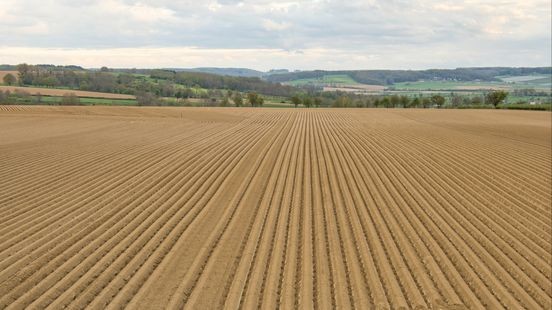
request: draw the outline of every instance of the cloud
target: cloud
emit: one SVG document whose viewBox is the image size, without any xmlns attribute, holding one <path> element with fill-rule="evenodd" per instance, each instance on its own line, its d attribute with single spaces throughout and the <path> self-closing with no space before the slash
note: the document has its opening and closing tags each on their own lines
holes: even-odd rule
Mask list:
<svg viewBox="0 0 552 310">
<path fill-rule="evenodd" d="M 548 0 L 468 0 L 462 1 L 406 0 L 298 0 L 294 1 L 244 0 L 173 1 L 169 0 L 136 1 L 130 0 L 4 0 L 0 10 L 0 49 L 6 54 L 5 48 L 26 48 L 30 56 L 35 50 L 132 51 L 170 51 L 195 47 L 209 55 L 226 50 L 228 54 L 226 66 L 234 66 L 241 57 L 231 54 L 238 50 L 257 51 L 305 51 L 305 55 L 292 57 L 294 67 L 299 68 L 311 67 L 314 58 L 321 62 L 318 68 L 336 67 L 341 60 L 344 66 L 366 68 L 377 66 L 446 67 L 469 65 L 550 65 L 551 41 L 550 22 L 551 10 Z M 262 67 L 276 67 L 285 61 L 260 55 L 267 63 Z M 316 51 L 330 51 L 334 53 L 334 61 L 320 60 Z M 173 58 L 173 66 L 185 66 L 181 58 Z M 143 60 L 149 64 L 163 55 L 150 54 L 153 60 Z M 272 55 L 289 61 L 288 55 L 278 53 Z M 133 66 L 140 67 L 142 60 L 133 58 L 137 62 Z M 210 65 L 211 61 L 203 57 L 205 63 L 197 65 Z M 165 63 L 171 59 L 161 59 L 158 64 Z M 376 61 L 375 55 L 385 55 Z M 353 65 L 347 56 L 356 61 Z M 0 62 L 8 62 L 3 57 Z"/>
<path fill-rule="evenodd" d="M 155 47 L 84 49 L 50 48 L 7 47 L 0 48 L 0 59 L 6 63 L 19 63 L 23 62 L 43 64 L 47 63 L 68 65 L 74 64 L 92 68 L 98 68 L 105 65 L 109 67 L 167 68 L 172 67 L 199 67 L 204 66 L 227 67 L 246 67 L 265 71 L 274 68 L 303 69 L 308 70 L 321 69 L 334 70 L 447 68 L 479 66 L 483 63 L 488 66 L 503 66 L 505 62 L 510 66 L 535 66 L 550 65 L 549 58 L 534 53 L 532 47 L 521 49 L 515 54 L 497 45 L 491 52 L 485 47 L 480 50 L 470 49 L 466 50 L 458 49 L 453 45 L 439 47 L 431 46 L 424 47 L 408 52 L 408 58 L 400 47 L 390 47 L 385 50 L 377 48 L 351 51 L 337 48 L 332 49 L 316 48 L 297 50 L 271 49 L 226 49 L 187 47 Z"/>
<path fill-rule="evenodd" d="M 128 15 L 137 22 L 140 23 L 170 22 L 175 20 L 175 12 L 165 7 L 157 7 L 145 4 L 140 2 L 129 4 L 116 0 L 104 0 L 99 2 L 99 6 L 107 15 L 122 16 Z"/>
<path fill-rule="evenodd" d="M 282 31 L 287 29 L 290 28 L 291 25 L 288 23 L 279 23 L 269 19 L 264 19 L 262 23 L 264 29 L 270 31 Z"/>
</svg>

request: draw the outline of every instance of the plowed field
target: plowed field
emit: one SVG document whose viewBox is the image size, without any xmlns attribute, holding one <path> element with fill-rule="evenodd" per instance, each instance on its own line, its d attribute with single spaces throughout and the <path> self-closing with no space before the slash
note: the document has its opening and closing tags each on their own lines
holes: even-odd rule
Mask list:
<svg viewBox="0 0 552 310">
<path fill-rule="evenodd" d="M 114 99 L 135 99 L 136 97 L 132 95 L 118 94 L 87 91 L 64 89 L 32 87 L 6 86 L 0 86 L 0 91 L 19 92 L 26 92 L 32 95 L 40 94 L 46 96 L 63 96 L 67 94 L 74 94 L 79 97 L 97 98 Z"/>
<path fill-rule="evenodd" d="M 271 308 L 327 309 L 414 308 L 450 309 L 471 308 L 550 309 L 552 304 L 551 114 L 546 112 L 459 110 L 305 109 L 81 107 L 0 106 L 0 309 L 121 308 L 162 309 Z"/>
</svg>

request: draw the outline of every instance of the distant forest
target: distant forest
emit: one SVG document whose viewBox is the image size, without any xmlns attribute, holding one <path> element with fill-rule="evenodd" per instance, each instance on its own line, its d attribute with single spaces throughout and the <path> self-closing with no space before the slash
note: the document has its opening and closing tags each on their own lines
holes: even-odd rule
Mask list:
<svg viewBox="0 0 552 310">
<path fill-rule="evenodd" d="M 476 68 L 439 69 L 419 70 L 352 70 L 330 71 L 319 70 L 290 72 L 286 70 L 272 70 L 268 72 L 264 72 L 243 68 L 217 68 L 171 69 L 109 69 L 108 72 L 119 73 L 148 75 L 189 86 L 193 86 L 192 83 L 205 88 L 222 88 L 243 91 L 252 91 L 265 92 L 269 91 L 271 95 L 285 95 L 292 89 L 288 87 L 284 88 L 275 85 L 274 83 L 283 83 L 300 79 L 322 78 L 327 75 L 345 75 L 349 76 L 358 83 L 376 85 L 390 85 L 403 82 L 413 82 L 421 80 L 487 81 L 499 81 L 496 76 L 540 74 L 552 74 L 552 67 L 480 67 Z M 97 72 L 101 70 L 87 70 L 79 66 L 34 65 L 36 69 L 47 72 L 73 71 L 86 72 Z M 17 66 L 11 65 L 0 65 L 0 70 L 17 70 Z"/>
<path fill-rule="evenodd" d="M 394 83 L 409 82 L 413 82 L 421 80 L 445 80 L 468 81 L 498 81 L 495 76 L 509 75 L 552 74 L 552 67 L 521 68 L 501 67 L 489 67 L 487 68 L 469 68 L 447 69 L 413 70 L 370 70 L 348 71 L 321 71 L 323 70 L 294 72 L 270 75 L 265 77 L 268 81 L 281 83 L 300 79 L 321 78 L 327 75 L 348 75 L 358 83 L 376 85 L 393 85 Z"/>
<path fill-rule="evenodd" d="M 190 88 L 223 89 L 244 92 L 256 92 L 267 95 L 278 96 L 290 96 L 297 92 L 296 88 L 278 83 L 263 80 L 257 77 L 240 77 L 197 72 L 179 71 L 155 69 L 109 69 L 104 67 L 99 70 L 87 70 L 81 67 L 73 66 L 34 65 L 22 64 L 15 66 L 6 65 L 0 66 L 0 70 L 17 70 L 20 85 L 62 88 L 125 94 L 136 94 L 140 92 L 145 92 L 164 97 L 188 97 L 193 93 Z"/>
</svg>

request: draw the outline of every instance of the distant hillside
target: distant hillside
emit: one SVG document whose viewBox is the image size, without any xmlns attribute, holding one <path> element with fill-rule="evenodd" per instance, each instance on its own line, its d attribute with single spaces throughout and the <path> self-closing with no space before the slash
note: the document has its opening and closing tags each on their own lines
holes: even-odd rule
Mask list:
<svg viewBox="0 0 552 310">
<path fill-rule="evenodd" d="M 228 68 L 206 67 L 201 67 L 199 68 L 180 68 L 168 69 L 178 72 L 183 72 L 181 71 L 189 72 L 193 72 L 206 73 L 220 75 L 239 77 L 260 77 L 264 75 L 264 72 L 259 71 L 251 69 L 243 68 Z"/>
<path fill-rule="evenodd" d="M 270 82 L 257 77 L 235 76 L 183 70 L 147 69 L 112 69 L 106 68 L 86 70 L 79 66 L 32 65 L 20 63 L 17 67 L 20 86 L 27 86 L 68 89 L 134 95 L 141 93 L 148 93 L 162 97 L 174 97 L 178 94 L 183 98 L 189 98 L 196 95 L 194 89 L 215 90 L 229 90 L 241 92 L 256 92 L 263 95 L 272 96 L 283 96 L 288 97 L 300 90 L 291 86 Z M 230 72 L 236 73 L 236 70 L 242 70 L 242 74 L 256 71 L 245 69 L 226 69 Z M 205 91 L 205 96 L 210 97 L 209 92 Z M 4 66 L 9 69 L 14 67 Z"/>
<path fill-rule="evenodd" d="M 4 64 L 0 64 L 0 71 L 12 71 L 16 70 L 16 66 L 14 65 Z"/>
<path fill-rule="evenodd" d="M 289 70 L 285 69 L 273 69 L 266 72 L 245 68 L 229 68 L 207 67 L 201 67 L 197 68 L 169 68 L 165 69 L 177 72 L 192 72 L 207 73 L 211 74 L 231 76 L 238 77 L 265 77 L 271 75 L 278 74 L 282 74 L 289 73 Z"/>
<path fill-rule="evenodd" d="M 280 96 L 289 96 L 299 90 L 290 86 L 263 80 L 258 77 L 253 77 L 233 76 L 209 73 L 183 70 L 179 71 L 174 70 L 158 69 L 154 69 L 148 72 L 149 76 L 153 79 L 170 81 L 174 83 L 188 87 L 198 86 L 207 89 L 226 89 L 247 92 L 252 91 L 267 95 Z"/>
<path fill-rule="evenodd" d="M 468 68 L 446 69 L 414 70 L 368 70 L 346 71 L 325 71 L 321 70 L 294 72 L 264 76 L 267 81 L 283 83 L 297 80 L 308 79 L 319 79 L 329 75 L 339 75 L 348 76 L 358 83 L 378 85 L 393 85 L 394 83 L 411 82 L 422 80 L 431 80 L 482 81 L 497 81 L 497 76 L 514 75 L 541 74 L 551 74 L 552 67 L 521 68 L 501 67 L 490 67 L 486 68 Z"/>
<path fill-rule="evenodd" d="M 62 65 L 43 64 L 39 64 L 34 66 L 45 70 L 56 71 L 70 70 L 71 71 L 80 71 L 85 70 L 83 67 L 74 65 L 65 65 L 67 66 Z M 5 71 L 13 71 L 17 70 L 17 65 L 1 64 L 0 66 L 0 70 Z"/>
<path fill-rule="evenodd" d="M 43 64 L 38 64 L 36 66 L 46 70 L 59 71 L 84 71 L 85 69 L 83 67 L 75 65 L 63 65 Z"/>
</svg>

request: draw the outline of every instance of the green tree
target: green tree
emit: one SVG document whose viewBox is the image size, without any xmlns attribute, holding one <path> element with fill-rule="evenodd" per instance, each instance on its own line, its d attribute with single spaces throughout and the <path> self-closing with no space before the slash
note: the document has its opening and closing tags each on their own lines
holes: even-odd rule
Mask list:
<svg viewBox="0 0 552 310">
<path fill-rule="evenodd" d="M 59 80 L 54 76 L 47 76 L 39 79 L 35 79 L 39 84 L 48 87 L 55 87 L 59 85 Z"/>
<path fill-rule="evenodd" d="M 87 81 L 82 81 L 81 83 L 80 81 L 79 89 L 82 90 L 87 90 L 89 89 L 89 85 Z"/>
<path fill-rule="evenodd" d="M 257 93 L 253 92 L 249 92 L 248 94 L 247 92 L 247 99 L 251 106 L 253 107 L 257 107 L 261 102 L 260 103 L 261 98 L 260 97 Z"/>
<path fill-rule="evenodd" d="M 316 107 L 320 107 L 322 103 L 322 99 L 319 97 L 315 97 L 314 100 L 314 106 Z"/>
<path fill-rule="evenodd" d="M 241 107 L 243 104 L 243 98 L 240 92 L 235 92 L 233 97 L 233 101 L 236 107 Z"/>
<path fill-rule="evenodd" d="M 485 98 L 485 102 L 492 105 L 496 109 L 499 104 L 500 104 L 507 98 L 508 94 L 507 92 L 500 90 L 498 91 L 493 91 L 487 94 Z"/>
<path fill-rule="evenodd" d="M 21 64 L 20 64 L 16 67 L 18 72 L 20 84 L 25 85 L 33 84 L 32 83 L 33 79 L 32 72 L 32 66 L 29 65 L 25 63 Z"/>
<path fill-rule="evenodd" d="M 430 97 L 430 100 L 432 105 L 436 105 L 439 108 L 441 108 L 444 104 L 446 100 L 443 96 L 439 95 L 434 95 Z"/>
<path fill-rule="evenodd" d="M 294 95 L 291 99 L 292 105 L 293 103 L 296 109 L 301 103 L 303 101 L 296 95 Z"/>
<path fill-rule="evenodd" d="M 476 96 L 471 99 L 471 104 L 474 105 L 481 105 L 483 101 L 481 97 L 480 96 Z"/>
<path fill-rule="evenodd" d="M 364 107 L 369 108 L 373 108 L 374 106 L 373 98 L 372 97 L 368 97 L 364 102 Z"/>
<path fill-rule="evenodd" d="M 400 100 L 399 100 L 402 107 L 404 108 L 408 108 L 410 103 L 410 98 L 408 96 L 402 95 L 401 97 L 400 95 Z"/>
<path fill-rule="evenodd" d="M 380 105 L 386 108 L 389 108 L 390 106 L 390 101 L 389 97 L 385 97 L 380 101 Z"/>
<path fill-rule="evenodd" d="M 393 108 L 397 107 L 398 105 L 399 107 L 400 101 L 400 97 L 396 95 L 394 95 L 390 97 L 390 106 Z"/>
<path fill-rule="evenodd" d="M 221 101 L 220 106 L 225 107 L 229 105 L 230 103 L 230 99 L 232 98 L 233 92 L 230 90 L 228 90 L 224 95 L 222 100 Z"/>
<path fill-rule="evenodd" d="M 13 74 L 9 73 L 3 77 L 3 83 L 9 86 L 14 85 L 17 81 L 16 77 Z"/>
<path fill-rule="evenodd" d="M 224 96 L 219 105 L 222 107 L 227 107 L 229 104 L 229 98 L 226 96 Z"/>
<path fill-rule="evenodd" d="M 420 106 L 421 104 L 421 102 L 419 98 L 417 97 L 415 97 L 411 102 L 410 106 L 416 108 Z"/>
<path fill-rule="evenodd" d="M 333 104 L 334 107 L 344 107 L 344 108 L 353 106 L 352 105 L 352 101 L 350 97 L 346 96 L 341 96 L 335 100 Z"/>
<path fill-rule="evenodd" d="M 421 101 L 422 103 L 422 107 L 425 108 L 429 108 L 431 103 L 431 102 L 430 98 L 426 97 L 423 97 Z"/>
<path fill-rule="evenodd" d="M 312 100 L 311 98 L 307 96 L 307 98 L 306 96 L 303 100 L 303 105 L 308 108 L 310 108 L 312 105 Z"/>
</svg>

